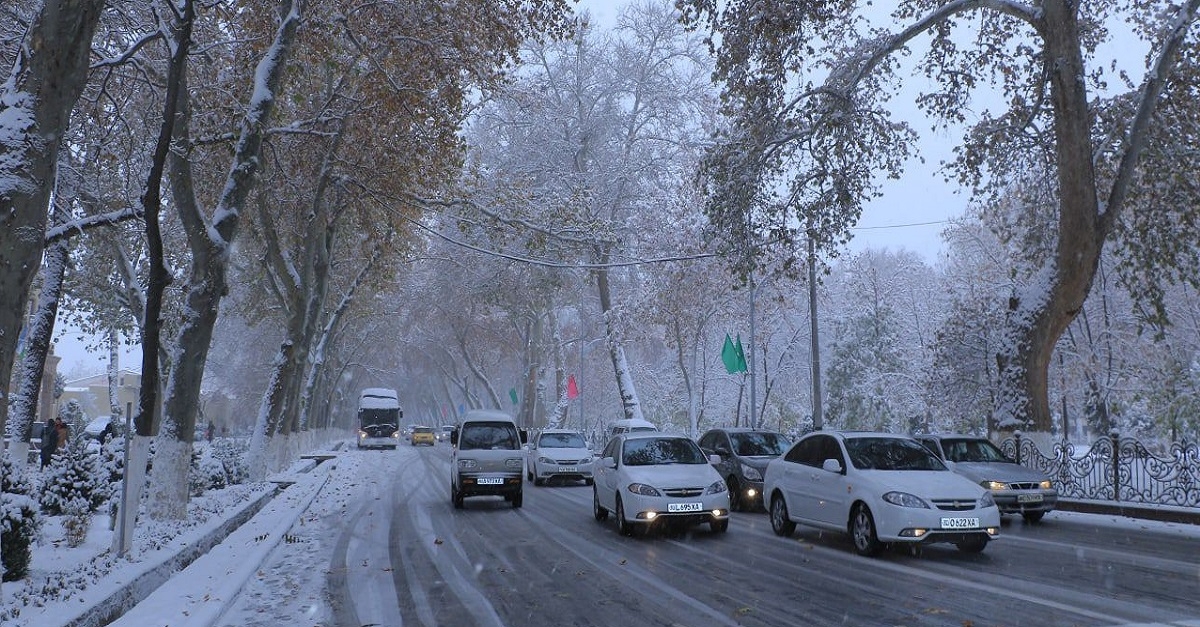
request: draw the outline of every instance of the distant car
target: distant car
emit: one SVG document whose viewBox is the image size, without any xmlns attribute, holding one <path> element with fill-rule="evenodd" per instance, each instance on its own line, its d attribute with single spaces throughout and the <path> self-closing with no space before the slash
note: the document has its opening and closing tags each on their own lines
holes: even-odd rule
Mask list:
<svg viewBox="0 0 1200 627">
<path fill-rule="evenodd" d="M 647 432 L 657 432 L 658 428 L 651 422 L 641 419 L 618 419 L 610 426 L 609 437 L 626 433 Z"/>
<path fill-rule="evenodd" d="M 437 441 L 449 441 L 451 433 L 454 431 L 455 427 L 454 425 L 444 425 L 435 433 Z"/>
<path fill-rule="evenodd" d="M 526 470 L 527 478 L 538 487 L 553 479 L 584 481 L 586 485 L 593 485 L 593 461 L 592 454 L 582 434 L 577 431 L 558 429 L 548 429 L 542 431 L 528 446 Z"/>
<path fill-rule="evenodd" d="M 413 447 L 419 444 L 426 444 L 430 446 L 435 446 L 435 435 L 434 431 L 431 427 L 423 426 L 415 426 L 412 431 L 410 438 L 410 443 Z"/>
<path fill-rule="evenodd" d="M 925 445 L 949 466 L 951 470 L 968 478 L 990 491 L 999 509 L 1002 514 L 1020 514 L 1028 523 L 1037 523 L 1056 506 L 1058 495 L 1051 479 L 1045 473 L 1021 465 L 1005 456 L 1001 450 L 988 439 L 980 436 L 937 434 L 924 434 L 913 437 Z"/>
<path fill-rule="evenodd" d="M 743 511 L 764 507 L 762 496 L 763 473 L 771 460 L 783 454 L 791 445 L 790 440 L 782 434 L 771 431 L 746 428 L 716 428 L 704 433 L 697 442 L 706 454 L 720 456 L 720 462 L 714 466 L 721 476 L 725 478 L 729 490 L 731 511 Z"/>
<path fill-rule="evenodd" d="M 770 462 L 763 481 L 773 530 L 778 536 L 792 535 L 797 523 L 849 534 L 859 555 L 875 555 L 890 543 L 924 544 L 942 542 L 953 543 L 963 552 L 980 553 L 1000 531 L 1000 514 L 990 491 L 948 469 L 929 449 L 911 437 L 885 433 L 818 431 L 802 436 L 783 456 Z"/>
<path fill-rule="evenodd" d="M 451 455 L 451 501 L 456 510 L 463 508 L 466 496 L 499 495 L 511 503 L 513 508 L 521 508 L 523 500 L 523 468 L 524 464 L 522 446 L 527 437 L 524 431 L 518 429 L 513 419 L 506 413 L 488 410 L 472 410 L 465 413 L 458 428 L 451 433 L 451 443 L 455 446 Z"/>
<path fill-rule="evenodd" d="M 685 436 L 656 433 L 631 433 L 614 436 L 605 446 L 594 466 L 595 481 L 593 486 L 594 516 L 597 521 L 605 521 L 611 512 L 616 517 L 619 533 L 629 536 L 638 535 L 652 527 L 667 522 L 682 525 L 708 524 L 713 533 L 725 533 L 729 523 L 729 496 L 725 483 L 696 443 Z"/>
</svg>

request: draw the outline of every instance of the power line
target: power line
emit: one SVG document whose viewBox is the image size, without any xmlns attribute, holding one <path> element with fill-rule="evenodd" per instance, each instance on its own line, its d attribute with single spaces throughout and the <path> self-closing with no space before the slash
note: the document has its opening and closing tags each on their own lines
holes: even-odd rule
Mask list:
<svg viewBox="0 0 1200 627">
<path fill-rule="evenodd" d="M 936 221 L 888 225 L 874 226 L 861 226 L 851 227 L 851 230 L 879 230 L 900 228 L 924 226 L 947 224 L 951 221 L 948 220 L 940 220 Z"/>
</svg>

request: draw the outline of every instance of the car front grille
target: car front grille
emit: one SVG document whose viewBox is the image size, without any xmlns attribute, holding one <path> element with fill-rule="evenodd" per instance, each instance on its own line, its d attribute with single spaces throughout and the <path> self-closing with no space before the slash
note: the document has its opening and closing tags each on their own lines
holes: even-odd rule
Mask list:
<svg viewBox="0 0 1200 627">
<path fill-rule="evenodd" d="M 554 463 L 561 465 L 575 465 L 579 464 L 581 460 L 567 460 L 559 459 Z"/>
<path fill-rule="evenodd" d="M 1040 488 L 1039 482 L 1013 482 L 1008 484 L 1010 489 L 1019 490 L 1032 490 Z"/>
<path fill-rule="evenodd" d="M 932 501 L 938 509 L 946 511 L 967 511 L 975 509 L 977 501 L 964 499 L 936 499 Z"/>
<path fill-rule="evenodd" d="M 663 491 L 667 496 L 674 497 L 693 497 L 701 495 L 705 489 L 701 488 L 675 488 L 673 489 L 664 489 Z"/>
</svg>

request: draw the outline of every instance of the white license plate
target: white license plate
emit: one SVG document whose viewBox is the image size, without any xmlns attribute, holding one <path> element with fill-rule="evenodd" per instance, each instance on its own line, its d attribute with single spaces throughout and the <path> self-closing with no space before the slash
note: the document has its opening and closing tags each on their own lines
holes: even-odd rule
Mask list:
<svg viewBox="0 0 1200 627">
<path fill-rule="evenodd" d="M 481 477 L 476 480 L 479 485 L 499 485 L 503 484 L 503 478 L 499 477 Z"/>
<path fill-rule="evenodd" d="M 979 518 L 956 517 L 954 518 L 941 518 L 940 522 L 943 529 L 972 529 L 979 528 Z"/>
<path fill-rule="evenodd" d="M 560 472 L 576 472 L 577 468 L 574 466 L 560 466 L 560 469 L 559 467 Z"/>
<path fill-rule="evenodd" d="M 699 502 L 688 502 L 686 503 L 672 503 L 668 504 L 668 512 L 671 513 L 698 512 L 702 510 L 703 504 Z"/>
<path fill-rule="evenodd" d="M 1039 493 L 1034 493 L 1030 494 L 1017 494 L 1017 503 L 1039 503 L 1043 502 L 1043 495 Z"/>
</svg>

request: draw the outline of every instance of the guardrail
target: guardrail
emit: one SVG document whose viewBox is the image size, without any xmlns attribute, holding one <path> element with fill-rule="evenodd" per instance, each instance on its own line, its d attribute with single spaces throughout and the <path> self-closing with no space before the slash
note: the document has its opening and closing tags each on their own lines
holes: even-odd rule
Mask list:
<svg viewBox="0 0 1200 627">
<path fill-rule="evenodd" d="M 1188 507 L 1200 507 L 1200 447 L 1195 443 L 1172 443 L 1163 457 L 1154 453 L 1139 440 L 1114 434 L 1099 439 L 1085 451 L 1078 451 L 1073 443 L 1066 441 L 1056 443 L 1050 456 L 1042 453 L 1033 441 L 1016 433 L 1002 441 L 1000 447 L 1005 454 L 1019 463 L 1042 471 L 1055 480 L 1060 497 Z"/>
</svg>

